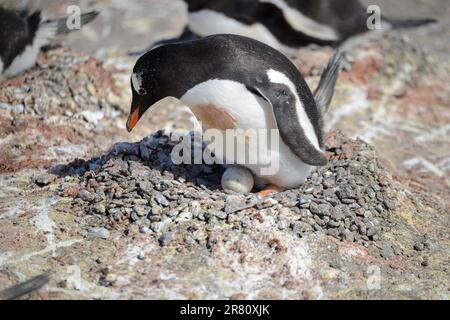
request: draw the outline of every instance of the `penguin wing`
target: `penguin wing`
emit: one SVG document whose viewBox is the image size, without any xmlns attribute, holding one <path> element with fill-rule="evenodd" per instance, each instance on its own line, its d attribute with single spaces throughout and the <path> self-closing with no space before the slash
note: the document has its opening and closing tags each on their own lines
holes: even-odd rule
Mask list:
<svg viewBox="0 0 450 320">
<path fill-rule="evenodd" d="M 297 108 L 296 97 L 286 85 L 282 84 L 270 83 L 270 85 L 259 85 L 254 88 L 272 107 L 281 138 L 288 146 L 294 154 L 300 158 L 305 163 L 314 166 L 322 166 L 327 163 L 327 159 L 322 151 L 316 148 L 313 144 L 307 137 L 298 119 L 299 119 Z"/>
<path fill-rule="evenodd" d="M 29 280 L 14 286 L 0 291 L 0 300 L 13 300 L 37 290 L 47 283 L 49 280 L 49 274 L 43 274 L 33 278 Z"/>
</svg>

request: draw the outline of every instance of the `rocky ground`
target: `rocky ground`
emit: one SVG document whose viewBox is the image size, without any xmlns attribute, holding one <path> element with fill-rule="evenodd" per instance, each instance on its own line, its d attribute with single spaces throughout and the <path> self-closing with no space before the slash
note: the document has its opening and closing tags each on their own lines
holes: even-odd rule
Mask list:
<svg viewBox="0 0 450 320">
<path fill-rule="evenodd" d="M 186 108 L 171 100 L 165 100 L 151 110 L 132 134 L 127 133 L 124 127 L 129 107 L 129 75 L 135 59 L 115 52 L 105 58 L 104 52 L 94 53 L 103 60 L 57 45 L 40 56 L 38 66 L 23 75 L 0 84 L 0 289 L 45 272 L 50 273 L 50 283 L 27 298 L 39 299 L 80 298 L 125 299 L 162 298 L 223 298 L 240 299 L 265 298 L 309 299 L 354 298 L 449 299 L 449 167 L 450 152 L 448 136 L 450 119 L 449 74 L 448 43 L 423 47 L 416 39 L 426 36 L 433 43 L 449 32 L 448 22 L 419 30 L 378 34 L 361 39 L 352 49 L 348 64 L 341 76 L 327 121 L 330 130 L 327 141 L 328 165 L 315 171 L 304 186 L 262 199 L 253 194 L 239 196 L 225 193 L 220 188 L 221 166 L 174 166 L 169 156 L 174 144 L 170 136 L 174 128 L 193 130 L 195 121 Z M 332 50 L 328 48 L 309 47 L 301 50 L 295 61 L 313 88 Z"/>
</svg>

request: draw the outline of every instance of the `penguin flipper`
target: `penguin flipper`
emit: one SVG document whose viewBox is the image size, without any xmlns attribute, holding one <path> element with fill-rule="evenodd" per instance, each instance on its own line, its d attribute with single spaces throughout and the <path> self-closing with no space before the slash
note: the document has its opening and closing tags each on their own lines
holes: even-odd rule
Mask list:
<svg viewBox="0 0 450 320">
<path fill-rule="evenodd" d="M 383 17 L 383 20 L 389 23 L 390 24 L 392 29 L 404 29 L 417 27 L 429 24 L 438 22 L 439 21 L 433 18 L 423 18 L 409 19 L 391 18 Z"/>
<path fill-rule="evenodd" d="M 314 93 L 314 98 L 317 107 L 322 114 L 326 113 L 331 102 L 332 98 L 334 94 L 335 85 L 340 73 L 341 65 L 343 60 L 343 56 L 338 50 L 331 58 L 328 63 L 321 76 L 320 82 Z"/>
<path fill-rule="evenodd" d="M 66 34 L 73 31 L 77 31 L 79 29 L 69 28 L 67 22 L 68 17 L 66 17 L 61 19 L 55 20 L 48 20 L 43 22 L 42 25 L 56 28 L 56 35 L 65 34 Z M 80 19 L 80 27 L 82 27 L 87 24 L 94 20 L 99 14 L 99 12 L 97 11 L 92 11 L 87 13 L 81 14 Z"/>
<path fill-rule="evenodd" d="M 269 85 L 262 85 L 255 88 L 256 91 L 271 105 L 282 140 L 286 143 L 293 153 L 301 159 L 306 164 L 314 166 L 322 166 L 327 163 L 327 159 L 323 152 L 317 149 L 307 137 L 299 121 L 295 96 L 286 85 L 272 83 Z"/>
<path fill-rule="evenodd" d="M 48 282 L 49 278 L 48 274 L 42 274 L 22 283 L 11 287 L 4 290 L 0 291 L 0 300 L 13 300 L 32 292 L 37 290 Z"/>
</svg>

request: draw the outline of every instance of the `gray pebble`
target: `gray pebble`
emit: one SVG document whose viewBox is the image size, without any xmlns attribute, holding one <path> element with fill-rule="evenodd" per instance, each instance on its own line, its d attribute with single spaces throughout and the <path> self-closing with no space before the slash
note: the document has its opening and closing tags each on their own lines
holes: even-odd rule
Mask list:
<svg viewBox="0 0 450 320">
<path fill-rule="evenodd" d="M 99 238 L 104 239 L 108 239 L 110 236 L 110 231 L 105 228 L 101 227 L 95 227 L 97 228 L 92 228 L 88 231 L 88 235 L 91 237 Z"/>
<path fill-rule="evenodd" d="M 170 243 L 174 238 L 174 234 L 170 232 L 164 232 L 158 240 L 161 246 L 166 246 L 170 244 Z"/>
</svg>

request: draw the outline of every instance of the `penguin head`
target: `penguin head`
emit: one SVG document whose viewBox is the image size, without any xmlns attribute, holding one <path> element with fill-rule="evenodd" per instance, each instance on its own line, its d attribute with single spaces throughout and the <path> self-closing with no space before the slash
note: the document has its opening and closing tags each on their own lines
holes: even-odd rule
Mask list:
<svg viewBox="0 0 450 320">
<path fill-rule="evenodd" d="M 159 47 L 148 52 L 138 59 L 134 68 L 130 79 L 132 94 L 132 100 L 130 114 L 126 126 L 129 133 L 133 129 L 143 114 L 153 105 L 164 98 L 170 96 L 177 97 L 171 88 L 171 84 L 176 80 L 171 77 L 170 67 L 167 64 L 163 52 L 160 52 Z"/>
</svg>

